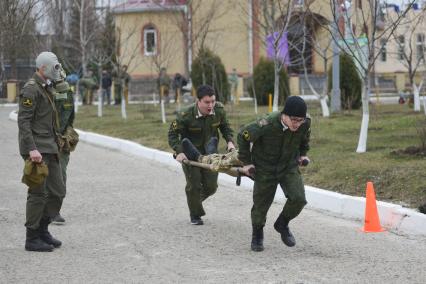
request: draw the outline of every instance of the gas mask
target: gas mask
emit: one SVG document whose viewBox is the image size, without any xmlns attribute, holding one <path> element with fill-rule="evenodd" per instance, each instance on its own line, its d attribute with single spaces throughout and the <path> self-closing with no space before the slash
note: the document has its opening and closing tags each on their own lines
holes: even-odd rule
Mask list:
<svg viewBox="0 0 426 284">
<path fill-rule="evenodd" d="M 36 67 L 41 70 L 44 66 L 43 72 L 44 76 L 52 81 L 56 81 L 60 80 L 61 76 L 61 72 L 62 68 L 55 54 L 51 52 L 43 52 L 39 54 L 39 55 L 36 59 Z"/>
<path fill-rule="evenodd" d="M 65 81 L 66 75 L 65 71 L 63 69 L 61 65 L 60 72 L 59 80 L 55 81 L 55 90 L 59 93 L 65 93 L 69 91 L 70 89 L 70 88 L 69 84 Z"/>
</svg>

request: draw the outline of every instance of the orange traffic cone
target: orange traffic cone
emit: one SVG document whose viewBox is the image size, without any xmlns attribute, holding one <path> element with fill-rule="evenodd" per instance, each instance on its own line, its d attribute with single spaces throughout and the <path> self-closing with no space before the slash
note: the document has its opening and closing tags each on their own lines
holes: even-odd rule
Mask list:
<svg viewBox="0 0 426 284">
<path fill-rule="evenodd" d="M 361 229 L 365 232 L 381 232 L 385 230 L 381 227 L 378 213 L 375 195 L 374 187 L 372 182 L 367 182 L 366 195 L 365 219 L 364 227 Z"/>
</svg>

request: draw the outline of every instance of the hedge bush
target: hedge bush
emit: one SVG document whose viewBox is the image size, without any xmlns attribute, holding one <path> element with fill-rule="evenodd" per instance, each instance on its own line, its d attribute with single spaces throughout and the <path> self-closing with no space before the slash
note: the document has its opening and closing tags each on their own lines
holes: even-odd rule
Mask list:
<svg viewBox="0 0 426 284">
<path fill-rule="evenodd" d="M 216 94 L 216 99 L 221 102 L 225 103 L 229 100 L 230 94 L 230 89 L 226 72 L 223 64 L 220 58 L 207 48 L 205 48 L 200 50 L 197 57 L 193 61 L 192 66 L 191 77 L 194 89 L 203 84 L 207 84 L 211 86 L 215 89 Z"/>
<path fill-rule="evenodd" d="M 254 82 L 254 88 L 256 96 L 257 102 L 260 105 L 268 105 L 268 94 L 274 94 L 274 62 L 270 60 L 261 57 L 259 63 L 255 67 L 253 71 L 253 77 L 251 81 L 248 86 L 248 90 L 251 97 L 254 97 L 253 90 L 253 80 Z M 280 75 L 279 92 L 279 104 L 282 105 L 287 97 L 290 96 L 289 81 L 288 76 L 286 71 L 283 67 L 278 75 Z"/>
<path fill-rule="evenodd" d="M 359 109 L 362 104 L 361 95 L 362 97 L 362 82 L 359 75 L 355 64 L 351 56 L 343 52 L 340 56 L 340 78 L 341 100 L 341 105 L 342 109 Z M 328 81 L 328 87 L 329 93 L 332 89 L 332 66 L 329 70 Z"/>
</svg>

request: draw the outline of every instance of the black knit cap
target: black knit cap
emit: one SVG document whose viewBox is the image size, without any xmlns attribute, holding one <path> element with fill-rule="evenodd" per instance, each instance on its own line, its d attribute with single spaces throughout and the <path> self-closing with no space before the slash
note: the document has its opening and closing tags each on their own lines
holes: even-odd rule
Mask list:
<svg viewBox="0 0 426 284">
<path fill-rule="evenodd" d="M 307 110 L 307 106 L 304 100 L 299 96 L 291 96 L 287 98 L 283 111 L 281 112 L 289 116 L 300 117 L 306 117 Z"/>
</svg>

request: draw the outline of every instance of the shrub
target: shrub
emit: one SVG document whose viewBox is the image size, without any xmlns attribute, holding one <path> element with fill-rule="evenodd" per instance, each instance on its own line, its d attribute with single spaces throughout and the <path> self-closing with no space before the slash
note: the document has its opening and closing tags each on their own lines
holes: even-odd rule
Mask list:
<svg viewBox="0 0 426 284">
<path fill-rule="evenodd" d="M 251 97 L 254 97 L 253 90 L 253 80 L 254 82 L 254 88 L 256 96 L 257 101 L 259 105 L 268 105 L 268 94 L 274 94 L 274 62 L 263 58 L 261 58 L 258 64 L 254 68 L 252 81 L 249 83 L 248 90 Z M 280 77 L 279 88 L 279 104 L 282 105 L 285 100 L 290 94 L 289 85 L 289 81 L 287 73 L 284 68 L 279 72 Z"/>
<path fill-rule="evenodd" d="M 205 48 L 202 48 L 192 64 L 191 77 L 194 89 L 203 84 L 207 84 L 211 86 L 215 89 L 216 95 L 217 100 L 225 103 L 228 101 L 230 94 L 230 89 L 226 72 L 223 64 L 220 58 L 211 51 Z"/>
<path fill-rule="evenodd" d="M 362 82 L 360 78 L 354 62 L 352 59 L 352 57 L 345 53 L 340 54 L 340 78 L 341 100 L 341 107 L 344 109 L 359 109 L 362 104 L 361 98 L 362 94 Z M 330 92 L 332 88 L 332 66 L 329 70 L 328 83 L 328 88 Z"/>
</svg>

